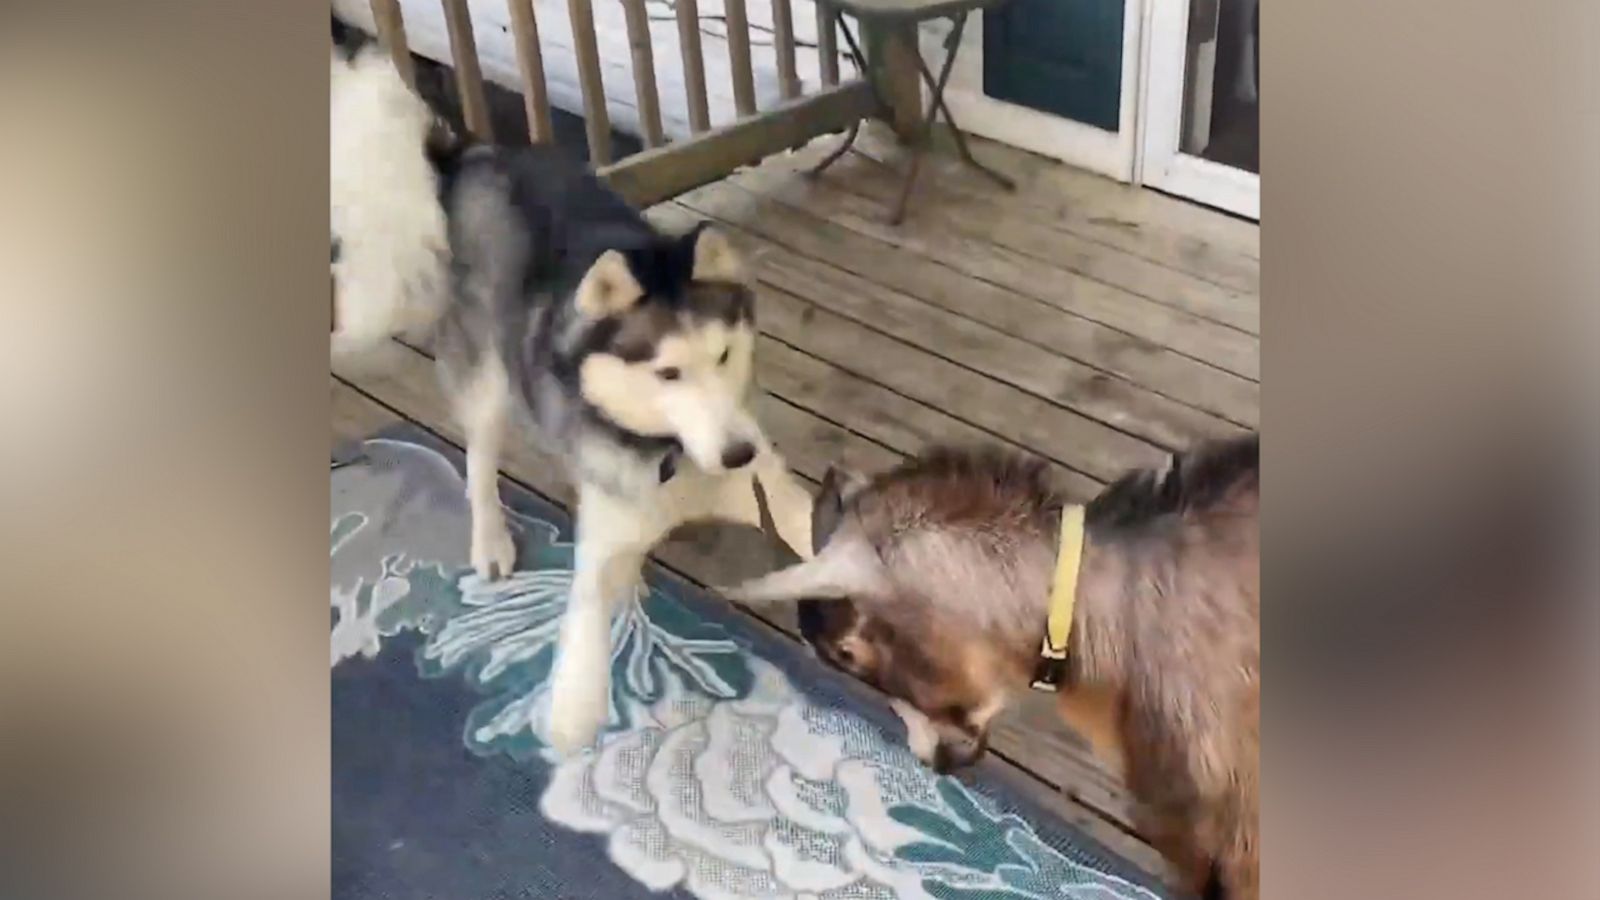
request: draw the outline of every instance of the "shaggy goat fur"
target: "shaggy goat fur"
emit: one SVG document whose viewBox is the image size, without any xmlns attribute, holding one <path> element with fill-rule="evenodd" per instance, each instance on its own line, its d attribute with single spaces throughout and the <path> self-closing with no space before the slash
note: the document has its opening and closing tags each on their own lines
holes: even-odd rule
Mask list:
<svg viewBox="0 0 1600 900">
<path fill-rule="evenodd" d="M 1144 828 L 1191 885 L 1234 898 L 1258 897 L 1257 822 L 1259 723 L 1259 442 L 1252 436 L 1178 453 L 1164 469 L 1128 472 L 1087 505 L 1084 552 L 1068 653 L 1063 715 L 1084 707 L 1086 697 L 1108 698 L 1114 729 L 1095 743 L 1120 759 L 1145 817 Z M 748 602 L 802 600 L 802 629 L 823 659 L 867 680 L 895 698 L 918 754 L 943 769 L 981 756 L 993 716 L 1030 681 L 1046 618 L 1065 496 L 1051 486 L 1045 466 L 1004 452 L 941 448 L 872 480 L 843 486 L 830 477 L 813 514 L 817 558 L 739 587 L 731 594 Z"/>
</svg>

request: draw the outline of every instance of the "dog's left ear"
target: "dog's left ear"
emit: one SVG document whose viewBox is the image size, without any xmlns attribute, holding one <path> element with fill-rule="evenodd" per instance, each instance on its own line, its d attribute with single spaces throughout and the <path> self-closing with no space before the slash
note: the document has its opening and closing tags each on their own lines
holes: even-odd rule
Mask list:
<svg viewBox="0 0 1600 900">
<path fill-rule="evenodd" d="M 643 296 L 643 289 L 622 253 L 612 248 L 601 254 L 592 265 L 581 281 L 575 293 L 575 302 L 579 310 L 587 316 L 596 319 L 626 311 Z"/>
<path fill-rule="evenodd" d="M 744 283 L 746 275 L 746 269 L 740 256 L 724 233 L 718 228 L 703 223 L 688 235 L 693 244 L 692 280 Z"/>
</svg>

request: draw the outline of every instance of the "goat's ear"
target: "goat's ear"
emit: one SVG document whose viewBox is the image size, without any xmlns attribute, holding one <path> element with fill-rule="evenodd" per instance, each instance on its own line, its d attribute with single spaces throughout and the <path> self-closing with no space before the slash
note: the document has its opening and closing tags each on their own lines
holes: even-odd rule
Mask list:
<svg viewBox="0 0 1600 900">
<path fill-rule="evenodd" d="M 811 522 L 813 554 L 820 553 L 842 520 L 844 512 L 840 486 L 841 476 L 837 469 L 830 466 L 822 481 L 819 492 L 814 502 Z"/>
<path fill-rule="evenodd" d="M 721 591 L 724 595 L 737 602 L 748 604 L 789 603 L 818 598 L 864 598 L 877 594 L 882 577 L 877 556 L 864 542 L 852 540 L 832 544 L 813 558 Z"/>
<path fill-rule="evenodd" d="M 575 294 L 575 303 L 582 313 L 591 318 L 600 318 L 626 311 L 643 296 L 643 289 L 622 253 L 613 249 L 604 252 L 597 258 L 583 278 Z"/>
<path fill-rule="evenodd" d="M 837 466 L 830 466 L 824 476 L 813 506 L 812 527 L 813 554 L 821 551 L 843 520 L 845 504 L 870 482 L 865 475 Z"/>
</svg>

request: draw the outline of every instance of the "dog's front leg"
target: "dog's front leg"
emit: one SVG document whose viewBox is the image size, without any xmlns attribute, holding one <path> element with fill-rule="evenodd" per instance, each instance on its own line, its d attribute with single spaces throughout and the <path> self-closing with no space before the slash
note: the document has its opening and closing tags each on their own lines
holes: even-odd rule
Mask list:
<svg viewBox="0 0 1600 900">
<path fill-rule="evenodd" d="M 592 743 L 610 715 L 611 624 L 617 608 L 632 599 L 645 555 L 660 535 L 653 512 L 590 486 L 579 487 L 578 530 L 573 581 L 552 679 L 548 742 L 561 754 L 571 754 Z"/>
<path fill-rule="evenodd" d="M 456 414 L 464 432 L 466 447 L 467 487 L 471 518 L 470 562 L 480 576 L 492 580 L 509 576 L 515 566 L 516 548 L 498 496 L 498 466 L 510 417 L 511 397 L 505 369 L 491 359 L 479 366 L 456 399 Z"/>
</svg>

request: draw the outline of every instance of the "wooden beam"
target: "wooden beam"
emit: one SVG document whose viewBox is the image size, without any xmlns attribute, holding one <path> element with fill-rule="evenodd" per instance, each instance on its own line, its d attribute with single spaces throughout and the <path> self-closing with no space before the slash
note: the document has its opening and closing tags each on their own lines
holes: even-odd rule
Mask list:
<svg viewBox="0 0 1600 900">
<path fill-rule="evenodd" d="M 370 6 L 381 43 L 389 50 L 395 66 L 406 83 L 415 88 L 415 71 L 407 43 L 402 12 L 399 0 L 371 0 Z"/>
<path fill-rule="evenodd" d="M 523 93 L 530 140 L 534 145 L 553 140 L 553 132 L 547 86 L 536 18 L 531 0 L 508 0 L 508 8 L 515 46 L 523 82 Z"/>
<path fill-rule="evenodd" d="M 875 114 L 879 108 L 870 83 L 855 81 L 816 94 L 792 100 L 759 115 L 718 129 L 688 143 L 647 151 L 601 170 L 601 174 L 632 203 L 645 207 L 723 177 L 741 167 L 752 164 L 774 153 L 796 148 L 820 135 L 836 132 Z"/>
<path fill-rule="evenodd" d="M 568 4 L 584 108 L 584 117 L 591 165 L 599 166 L 611 162 L 610 127 L 602 78 L 592 4 L 590 0 L 568 0 Z"/>
<path fill-rule="evenodd" d="M 698 0 L 676 0 L 675 7 L 683 65 L 687 110 L 691 131 L 697 134 L 709 129 L 709 112 L 705 78 L 705 70 L 699 26 Z"/>
<path fill-rule="evenodd" d="M 903 142 L 914 139 L 922 119 L 922 83 L 918 60 L 917 33 L 914 25 L 907 22 L 862 22 L 864 51 L 867 56 L 871 79 L 876 83 L 886 105 L 885 118 Z"/>
<path fill-rule="evenodd" d="M 772 5 L 774 24 L 774 44 L 779 80 L 780 96 L 784 99 L 792 99 L 800 95 L 801 89 L 796 66 L 796 51 L 791 0 L 772 0 Z"/>
<path fill-rule="evenodd" d="M 648 14 L 643 0 L 621 0 L 625 15 L 632 60 L 632 65 L 643 140 L 646 147 L 658 147 L 665 143 L 654 64 Z"/>
<path fill-rule="evenodd" d="M 740 118 L 756 114 L 755 91 L 746 0 L 725 0 L 725 16 L 730 64 L 736 111 Z"/>
<path fill-rule="evenodd" d="M 471 133 L 488 142 L 494 138 L 467 0 L 442 0 L 451 47 L 452 62 L 466 126 Z"/>
</svg>

